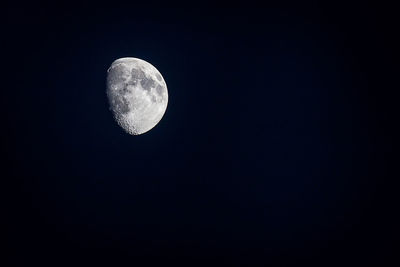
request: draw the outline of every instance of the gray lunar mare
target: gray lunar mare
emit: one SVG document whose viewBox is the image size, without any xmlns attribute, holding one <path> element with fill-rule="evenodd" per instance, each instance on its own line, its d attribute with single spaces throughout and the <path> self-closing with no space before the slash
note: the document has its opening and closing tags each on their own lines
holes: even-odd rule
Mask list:
<svg viewBox="0 0 400 267">
<path fill-rule="evenodd" d="M 107 81 L 107 94 L 109 101 L 110 107 L 117 122 L 127 133 L 134 135 L 138 135 L 146 132 L 153 128 L 162 118 L 166 110 L 168 102 L 168 93 L 166 84 L 162 76 L 156 68 L 147 62 L 136 58 L 122 58 L 113 62 L 108 70 Z"/>
</svg>

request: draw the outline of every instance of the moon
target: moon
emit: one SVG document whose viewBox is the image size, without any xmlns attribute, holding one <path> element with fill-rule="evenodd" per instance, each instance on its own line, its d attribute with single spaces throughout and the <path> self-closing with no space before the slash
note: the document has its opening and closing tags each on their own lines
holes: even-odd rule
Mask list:
<svg viewBox="0 0 400 267">
<path fill-rule="evenodd" d="M 121 127 L 128 133 L 132 135 L 140 135 L 150 130 L 157 125 L 162 118 L 166 110 L 168 102 L 168 94 L 166 82 L 159 71 L 151 64 L 141 59 L 130 57 L 124 57 L 116 60 L 112 63 L 107 72 L 107 95 L 109 102 L 110 108 L 117 123 Z"/>
</svg>

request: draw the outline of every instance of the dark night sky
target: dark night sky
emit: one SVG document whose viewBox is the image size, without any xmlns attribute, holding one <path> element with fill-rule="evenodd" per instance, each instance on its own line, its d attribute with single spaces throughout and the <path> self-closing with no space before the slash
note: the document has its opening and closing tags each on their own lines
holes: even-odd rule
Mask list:
<svg viewBox="0 0 400 267">
<path fill-rule="evenodd" d="M 45 5 L 16 3 L 5 8 L 5 69 L 2 105 L 6 126 L 2 132 L 4 217 L 6 266 L 99 266 L 165 266 L 182 263 L 186 266 L 311 266 L 385 266 L 393 254 L 392 214 L 394 205 L 391 164 L 394 115 L 394 61 L 392 56 L 394 20 L 391 8 L 363 3 L 298 5 L 292 4 L 238 7 L 201 6 L 184 8 L 136 6 L 133 2 L 129 6 L 91 5 Z M 114 121 L 108 107 L 105 88 L 106 71 L 112 62 L 119 57 L 138 57 L 155 65 L 165 78 L 169 92 L 169 105 L 161 122 L 149 132 L 140 136 L 129 136 Z"/>
</svg>

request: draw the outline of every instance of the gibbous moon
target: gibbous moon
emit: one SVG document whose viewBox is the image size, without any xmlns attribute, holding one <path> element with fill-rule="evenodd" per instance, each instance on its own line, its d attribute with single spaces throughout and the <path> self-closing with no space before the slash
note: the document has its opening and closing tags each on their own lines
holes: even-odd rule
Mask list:
<svg viewBox="0 0 400 267">
<path fill-rule="evenodd" d="M 134 135 L 140 135 L 152 129 L 162 118 L 166 110 L 168 102 L 168 93 L 166 84 L 161 74 L 154 66 L 147 62 L 137 58 L 127 57 L 115 60 L 111 65 L 107 72 L 107 95 L 111 110 L 117 123 L 128 133 Z"/>
</svg>

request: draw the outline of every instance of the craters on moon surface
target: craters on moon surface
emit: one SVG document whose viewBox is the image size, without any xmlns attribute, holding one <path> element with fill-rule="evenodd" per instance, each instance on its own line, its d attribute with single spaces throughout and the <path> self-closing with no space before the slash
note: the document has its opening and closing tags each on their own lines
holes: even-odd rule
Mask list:
<svg viewBox="0 0 400 267">
<path fill-rule="evenodd" d="M 140 135 L 152 129 L 162 118 L 166 110 L 168 102 L 168 93 L 165 81 L 157 69 L 149 63 L 143 60 L 136 58 L 121 58 L 114 61 L 108 70 L 107 79 L 107 94 L 111 110 L 116 121 L 127 133 L 134 135 Z"/>
</svg>

